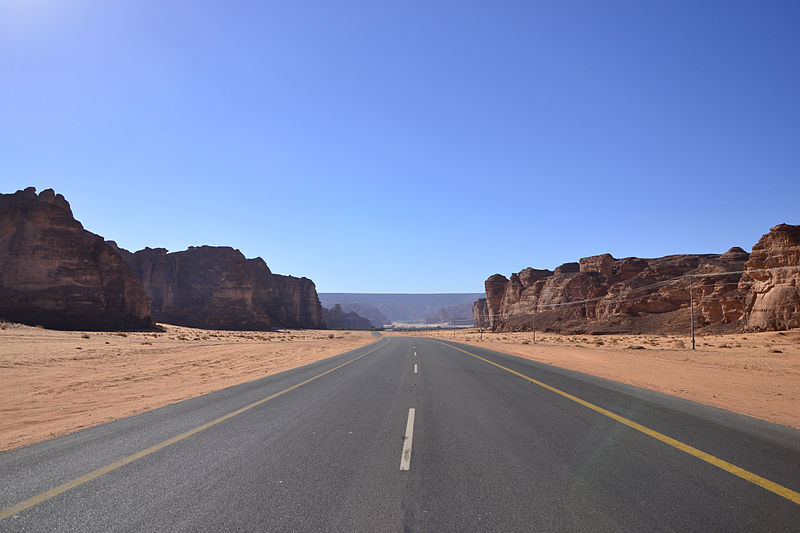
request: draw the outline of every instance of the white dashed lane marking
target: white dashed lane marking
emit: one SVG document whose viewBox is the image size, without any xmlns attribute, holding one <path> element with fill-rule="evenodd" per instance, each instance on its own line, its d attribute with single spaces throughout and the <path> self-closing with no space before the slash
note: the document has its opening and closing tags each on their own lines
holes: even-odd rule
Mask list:
<svg viewBox="0 0 800 533">
<path fill-rule="evenodd" d="M 413 435 L 413 431 L 415 416 L 415 409 L 410 407 L 409 411 L 403 446 L 401 457 L 400 468 L 401 471 L 408 471 L 410 468 L 410 463 Z"/>
</svg>

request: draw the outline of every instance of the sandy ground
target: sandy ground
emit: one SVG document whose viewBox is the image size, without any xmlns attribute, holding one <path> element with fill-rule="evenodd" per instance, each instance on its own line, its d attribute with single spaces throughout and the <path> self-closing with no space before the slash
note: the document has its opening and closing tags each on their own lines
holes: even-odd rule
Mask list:
<svg viewBox="0 0 800 533">
<path fill-rule="evenodd" d="M 537 334 L 535 345 L 531 341 L 531 333 L 484 333 L 481 341 L 478 330 L 469 330 L 449 330 L 409 333 L 393 332 L 384 335 L 419 335 L 447 339 L 483 347 L 684 398 L 800 429 L 800 330 L 744 334 L 703 336 L 696 339 L 696 351 L 691 350 L 690 339 L 678 336 L 643 335 L 639 336 L 609 335 L 604 336 Z"/>
<path fill-rule="evenodd" d="M 290 369 L 374 342 L 371 332 L 302 330 L 271 332 L 209 331 L 167 325 L 165 333 L 128 333 L 60 332 L 0 322 L 0 451 L 11 449 Z M 457 330 L 454 340 L 516 355 L 727 409 L 800 429 L 800 331 L 698 337 L 696 351 L 689 350 L 687 338 L 675 336 L 574 336 L 539 334 L 534 345 L 529 333 L 483 333 L 482 341 L 477 330 Z M 414 333 L 387 332 L 383 335 L 419 335 L 454 339 L 452 330 Z"/>
<path fill-rule="evenodd" d="M 165 325 L 166 333 L 127 333 L 61 332 L 0 322 L 0 451 L 14 448 L 134 414 L 306 364 L 368 344 L 376 340 L 368 331 L 341 331 L 297 330 L 274 332 L 247 332 L 211 331 Z"/>
</svg>

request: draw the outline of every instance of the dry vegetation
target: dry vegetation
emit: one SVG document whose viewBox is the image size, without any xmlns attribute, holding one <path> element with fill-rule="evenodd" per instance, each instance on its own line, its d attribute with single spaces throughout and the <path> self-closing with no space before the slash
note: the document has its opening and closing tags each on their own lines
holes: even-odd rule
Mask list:
<svg viewBox="0 0 800 533">
<path fill-rule="evenodd" d="M 376 339 L 369 332 L 347 331 L 293 330 L 270 332 L 211 331 L 165 325 L 165 333 L 110 333 L 54 331 L 0 322 L 0 451 L 13 448 L 214 391 L 309 363 L 371 343 Z"/>
<path fill-rule="evenodd" d="M 482 341 L 478 329 L 457 330 L 454 338 L 452 330 L 433 331 L 417 333 L 392 333 L 396 335 L 421 335 L 467 343 L 598 376 L 684 398 L 800 429 L 800 330 L 759 333 L 703 336 L 696 339 L 696 350 L 692 351 L 690 338 L 674 335 L 574 335 L 538 334 L 533 345 L 531 333 L 483 333 Z"/>
</svg>

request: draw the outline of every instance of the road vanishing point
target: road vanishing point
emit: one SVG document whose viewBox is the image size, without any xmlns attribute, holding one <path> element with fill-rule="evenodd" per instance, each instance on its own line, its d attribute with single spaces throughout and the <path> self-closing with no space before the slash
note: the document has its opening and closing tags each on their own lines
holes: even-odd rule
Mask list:
<svg viewBox="0 0 800 533">
<path fill-rule="evenodd" d="M 0 454 L 0 531 L 671 531 L 800 531 L 800 431 L 714 408 L 473 346 L 422 338 L 381 338 L 370 345 L 302 367 L 54 439 Z"/>
</svg>

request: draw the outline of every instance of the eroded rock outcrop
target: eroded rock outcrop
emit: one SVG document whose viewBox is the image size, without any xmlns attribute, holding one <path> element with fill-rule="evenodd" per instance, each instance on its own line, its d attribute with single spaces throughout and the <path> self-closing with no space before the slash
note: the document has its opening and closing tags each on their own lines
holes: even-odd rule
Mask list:
<svg viewBox="0 0 800 533">
<path fill-rule="evenodd" d="M 744 298 L 738 286 L 739 274 L 709 276 L 718 272 L 741 271 L 749 255 L 738 247 L 724 254 L 676 255 L 652 259 L 630 258 L 616 259 L 607 254 L 583 258 L 577 263 L 567 263 L 552 271 L 527 268 L 507 279 L 499 274 L 489 277 L 485 282 L 489 323 L 494 330 L 523 330 L 531 328 L 535 311 L 537 328 L 554 331 L 599 333 L 612 332 L 682 331 L 688 327 L 689 285 L 686 275 L 710 275 L 695 280 L 695 307 L 697 324 L 702 325 L 731 323 L 742 318 Z"/>
<path fill-rule="evenodd" d="M 172 324 L 211 329 L 266 330 L 279 327 L 308 328 L 324 328 L 321 308 L 314 284 L 310 279 L 273 274 L 261 258 L 246 259 L 242 253 L 230 247 L 199 246 L 183 251 L 170 253 L 164 248 L 146 248 L 126 256 L 152 302 L 152 313 L 156 320 Z"/>
<path fill-rule="evenodd" d="M 780 330 L 800 327 L 800 225 L 779 224 L 766 233 L 753 248 L 745 267 L 746 272 L 739 283 L 739 290 L 746 295 L 744 306 L 745 322 L 747 329 L 758 330 Z"/>
<path fill-rule="evenodd" d="M 741 248 L 735 246 L 723 254 L 674 255 L 651 259 L 630 257 L 621 259 L 605 254 L 580 259 L 577 270 L 574 263 L 564 264 L 552 271 L 527 268 L 507 278 L 497 273 L 485 281 L 488 322 L 494 330 L 515 330 L 530 329 L 535 311 L 537 328 L 561 332 L 590 333 L 616 332 L 625 333 L 686 331 L 689 323 L 689 276 L 692 280 L 696 326 L 722 331 L 753 330 L 776 330 L 800 327 L 800 225 L 779 224 L 764 235 L 749 254 Z"/>
<path fill-rule="evenodd" d="M 85 230 L 73 216 L 69 204 L 61 195 L 48 188 L 37 195 L 35 189 L 31 187 L 13 194 L 0 194 L 0 319 L 57 329 L 94 330 L 132 330 L 153 329 L 155 325 L 150 317 L 150 303 L 139 281 L 113 245 L 97 235 Z"/>
</svg>

